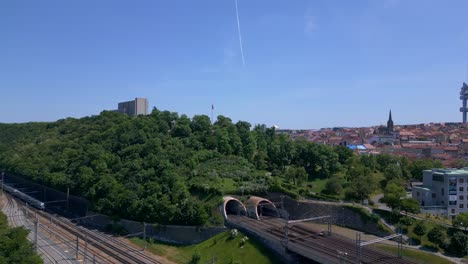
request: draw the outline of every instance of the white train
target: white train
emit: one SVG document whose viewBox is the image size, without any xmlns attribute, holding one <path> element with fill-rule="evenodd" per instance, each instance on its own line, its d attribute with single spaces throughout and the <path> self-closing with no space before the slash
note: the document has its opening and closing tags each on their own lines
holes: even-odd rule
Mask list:
<svg viewBox="0 0 468 264">
<path fill-rule="evenodd" d="M 45 209 L 45 204 L 42 202 L 18 190 L 11 186 L 4 184 L 3 186 L 4 190 L 8 192 L 14 196 L 24 201 L 30 205 L 38 209 L 43 210 Z"/>
</svg>

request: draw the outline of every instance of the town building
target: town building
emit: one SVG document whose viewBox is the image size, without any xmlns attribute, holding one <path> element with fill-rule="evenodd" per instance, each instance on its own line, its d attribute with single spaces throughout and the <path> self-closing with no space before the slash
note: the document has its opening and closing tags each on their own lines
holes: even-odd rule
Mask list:
<svg viewBox="0 0 468 264">
<path fill-rule="evenodd" d="M 392 114 L 390 109 L 389 113 L 389 117 L 387 122 L 387 126 L 381 126 L 377 128 L 374 132 L 374 137 L 370 138 L 368 143 L 372 144 L 375 143 L 379 143 L 392 144 L 395 142 L 396 136 L 397 135 L 394 130 L 394 123 L 392 119 Z"/>
<path fill-rule="evenodd" d="M 452 218 L 463 212 L 468 212 L 468 197 L 467 186 L 468 176 L 468 168 L 461 169 L 441 169 L 423 170 L 423 184 L 420 186 L 414 186 L 412 189 L 412 197 L 418 201 L 424 211 L 438 211 Z"/>
<path fill-rule="evenodd" d="M 394 122 L 393 124 L 391 109 L 389 113 L 389 118 L 387 122 L 387 130 L 386 132 L 388 135 L 392 135 L 394 132 Z"/>
<path fill-rule="evenodd" d="M 148 100 L 145 98 L 135 98 L 135 100 L 124 102 L 122 102 L 118 103 L 118 109 L 115 111 L 126 114 L 130 116 L 141 115 L 148 115 Z"/>
</svg>

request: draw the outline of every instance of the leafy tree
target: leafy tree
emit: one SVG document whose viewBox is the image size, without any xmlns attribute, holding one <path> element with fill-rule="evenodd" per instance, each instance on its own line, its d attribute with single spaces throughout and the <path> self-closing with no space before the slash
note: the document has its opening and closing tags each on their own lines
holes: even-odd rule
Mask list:
<svg viewBox="0 0 468 264">
<path fill-rule="evenodd" d="M 460 257 L 464 256 L 468 254 L 468 235 L 461 231 L 457 231 L 457 232 L 453 234 L 450 240 L 449 251 L 450 251 Z"/>
<path fill-rule="evenodd" d="M 468 213 L 466 212 L 458 214 L 452 221 L 453 225 L 453 226 L 459 228 L 463 228 L 466 232 L 468 228 Z"/>
<path fill-rule="evenodd" d="M 375 191 L 377 186 L 375 178 L 373 175 L 364 173 L 359 175 L 353 176 L 353 177 L 350 183 L 348 191 L 348 196 L 352 197 L 357 198 L 362 201 L 363 200 L 369 198 L 370 194 L 371 194 Z"/>
<path fill-rule="evenodd" d="M 304 168 L 302 167 L 291 166 L 286 169 L 285 176 L 288 180 L 292 180 L 295 185 L 297 185 L 307 180 L 307 174 Z"/>
<path fill-rule="evenodd" d="M 354 154 L 352 150 L 345 146 L 336 146 L 335 149 L 336 154 L 337 152 L 338 157 L 338 161 L 342 164 L 343 164 L 347 163 L 348 159 L 350 159 Z"/>
<path fill-rule="evenodd" d="M 191 123 L 190 124 L 191 130 L 195 133 L 205 133 L 209 132 L 211 125 L 211 121 L 209 117 L 205 115 L 195 115 L 192 119 Z"/>
<path fill-rule="evenodd" d="M 396 165 L 398 162 L 398 158 L 389 154 L 384 153 L 376 156 L 377 166 L 378 164 L 378 170 L 383 172 L 391 165 Z M 393 179 L 393 176 L 392 177 Z"/>
<path fill-rule="evenodd" d="M 32 243 L 27 240 L 27 236 L 29 231 L 21 227 L 10 228 L 8 225 L 6 216 L 0 212 L 0 263 L 13 263 L 36 264 L 43 263 L 42 259 L 34 252 Z"/>
<path fill-rule="evenodd" d="M 390 181 L 395 180 L 397 181 L 401 179 L 403 175 L 402 172 L 401 168 L 399 164 L 390 164 L 385 168 L 384 173 L 384 175 L 387 182 Z"/>
<path fill-rule="evenodd" d="M 414 233 L 421 239 L 422 236 L 426 234 L 427 230 L 427 228 L 424 222 L 422 221 L 418 221 L 415 226 L 413 230 Z"/>
<path fill-rule="evenodd" d="M 406 216 L 404 216 L 400 218 L 399 222 L 401 225 L 406 226 L 406 229 L 409 225 L 410 226 L 414 223 L 414 219 L 410 217 Z"/>
<path fill-rule="evenodd" d="M 337 177 L 331 177 L 326 183 L 324 192 L 328 194 L 335 195 L 339 195 L 342 191 L 343 188 L 342 187 L 341 180 Z"/>
<path fill-rule="evenodd" d="M 360 155 L 359 158 L 359 162 L 364 166 L 372 171 L 376 171 L 378 167 L 378 165 L 376 155 Z"/>
<path fill-rule="evenodd" d="M 446 229 L 439 225 L 437 225 L 428 232 L 427 236 L 429 241 L 438 245 L 441 246 L 443 245 L 445 240 L 446 240 Z"/>
<path fill-rule="evenodd" d="M 384 197 L 383 199 L 386 204 L 393 209 L 399 209 L 401 206 L 401 200 L 404 196 L 405 198 L 406 193 L 403 187 L 400 186 L 393 182 L 390 182 L 385 188 L 384 193 Z"/>
<path fill-rule="evenodd" d="M 420 206 L 418 201 L 412 198 L 406 198 L 408 199 L 403 199 L 401 202 L 401 210 L 405 212 L 406 214 L 411 213 L 415 214 L 420 212 Z"/>
<path fill-rule="evenodd" d="M 443 166 L 441 162 L 437 160 L 427 159 L 416 159 L 410 164 L 409 168 L 412 178 L 419 180 L 422 180 L 422 171 L 434 168 L 442 168 Z"/>
</svg>

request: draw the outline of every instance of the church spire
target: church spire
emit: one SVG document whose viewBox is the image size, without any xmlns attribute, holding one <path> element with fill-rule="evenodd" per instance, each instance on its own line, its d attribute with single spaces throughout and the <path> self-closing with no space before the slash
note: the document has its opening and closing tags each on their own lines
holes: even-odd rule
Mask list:
<svg viewBox="0 0 468 264">
<path fill-rule="evenodd" d="M 394 131 L 394 123 L 393 123 L 391 110 L 390 108 L 389 115 L 389 119 L 387 123 L 387 134 L 392 134 Z"/>
</svg>

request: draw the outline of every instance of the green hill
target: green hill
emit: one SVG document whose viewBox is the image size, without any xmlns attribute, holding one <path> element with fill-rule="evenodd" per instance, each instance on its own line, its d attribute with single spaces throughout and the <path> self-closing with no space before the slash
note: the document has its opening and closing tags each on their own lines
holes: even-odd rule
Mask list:
<svg viewBox="0 0 468 264">
<path fill-rule="evenodd" d="M 219 225 L 221 221 L 217 208 L 222 195 L 239 193 L 263 195 L 269 191 L 281 192 L 294 196 L 311 196 L 323 199 L 336 198 L 363 199 L 379 187 L 376 175 L 380 175 L 391 166 L 387 177 L 400 177 L 406 180 L 411 177 L 409 161 L 403 158 L 388 155 L 368 156 L 356 156 L 346 147 L 312 143 L 302 139 L 291 140 L 287 135 L 275 133 L 275 128 L 268 128 L 264 125 L 253 126 L 243 121 L 233 123 L 231 119 L 220 115 L 213 124 L 207 115 L 196 115 L 191 118 L 172 112 L 154 109 L 150 115 L 131 117 L 119 113 L 104 111 L 100 115 L 78 119 L 69 118 L 47 123 L 0 124 L 0 169 L 61 190 L 70 189 L 71 193 L 90 199 L 93 210 L 112 216 L 153 223 L 188 225 Z M 323 178 L 321 191 L 326 195 L 311 193 L 316 189 L 311 182 Z"/>
</svg>

